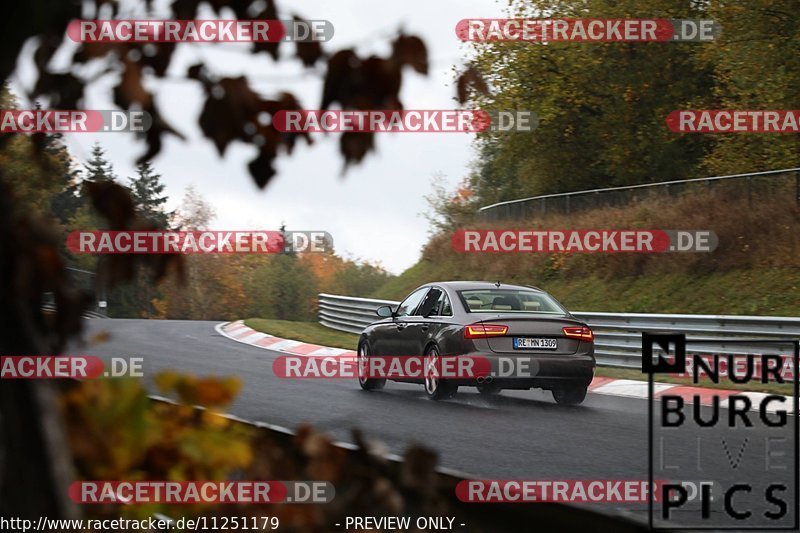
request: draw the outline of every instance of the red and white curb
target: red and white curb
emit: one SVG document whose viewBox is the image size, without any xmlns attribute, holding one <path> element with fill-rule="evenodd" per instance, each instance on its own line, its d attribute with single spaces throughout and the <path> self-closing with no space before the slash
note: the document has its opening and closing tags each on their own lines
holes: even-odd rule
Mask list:
<svg viewBox="0 0 800 533">
<path fill-rule="evenodd" d="M 238 342 L 269 350 L 295 355 L 322 357 L 328 356 L 335 357 L 350 357 L 355 358 L 356 352 L 352 350 L 328 347 L 292 340 L 277 337 L 260 332 L 246 326 L 242 320 L 219 324 L 214 328 L 222 335 Z"/>
<path fill-rule="evenodd" d="M 667 393 L 671 396 L 679 396 L 688 404 L 693 404 L 697 398 L 701 405 L 712 405 L 717 400 L 721 408 L 729 408 L 729 397 L 733 395 L 749 397 L 751 404 L 751 410 L 758 410 L 762 400 L 771 394 L 766 393 L 717 389 L 675 384 L 654 382 L 654 397 L 658 399 Z M 598 394 L 648 399 L 648 382 L 644 381 L 611 378 L 596 376 L 589 387 L 589 391 Z M 784 398 L 784 402 L 770 402 L 766 407 L 767 412 L 775 412 L 779 410 L 785 410 L 789 415 L 793 413 L 794 402 L 792 396 L 771 395 Z"/>
<path fill-rule="evenodd" d="M 255 330 L 246 326 L 242 320 L 218 324 L 215 329 L 222 335 L 238 342 L 262 348 L 294 355 L 321 357 L 328 356 L 335 357 L 356 358 L 356 351 L 329 347 L 276 337 Z M 762 400 L 771 394 L 764 393 L 717 389 L 656 382 L 654 386 L 655 398 L 659 398 L 667 392 L 671 395 L 682 397 L 689 405 L 699 398 L 701 405 L 711 405 L 717 397 L 721 408 L 727 408 L 729 404 L 728 398 L 732 395 L 745 396 L 751 400 L 752 410 L 757 410 Z M 648 381 L 642 381 L 595 376 L 589 387 L 590 392 L 597 394 L 644 399 L 648 399 Z M 774 412 L 780 409 L 793 414 L 793 397 L 784 395 L 785 402 L 771 402 L 767 407 L 767 412 Z"/>
</svg>

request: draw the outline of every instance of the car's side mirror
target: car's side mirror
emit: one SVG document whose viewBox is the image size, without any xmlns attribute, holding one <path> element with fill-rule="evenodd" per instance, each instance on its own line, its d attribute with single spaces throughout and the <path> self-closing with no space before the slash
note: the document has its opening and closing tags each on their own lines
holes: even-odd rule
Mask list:
<svg viewBox="0 0 800 533">
<path fill-rule="evenodd" d="M 380 317 L 385 318 L 390 317 L 394 315 L 394 312 L 391 306 L 387 305 L 379 306 L 376 310 L 376 314 Z"/>
</svg>

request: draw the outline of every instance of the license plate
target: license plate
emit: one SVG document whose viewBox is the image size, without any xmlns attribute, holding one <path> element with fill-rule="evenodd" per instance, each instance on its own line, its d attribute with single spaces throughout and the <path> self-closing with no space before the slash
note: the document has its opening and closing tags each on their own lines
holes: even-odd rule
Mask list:
<svg viewBox="0 0 800 533">
<path fill-rule="evenodd" d="M 514 349 L 557 349 L 557 340 L 550 338 L 527 338 L 515 337 L 513 340 L 513 345 Z"/>
</svg>

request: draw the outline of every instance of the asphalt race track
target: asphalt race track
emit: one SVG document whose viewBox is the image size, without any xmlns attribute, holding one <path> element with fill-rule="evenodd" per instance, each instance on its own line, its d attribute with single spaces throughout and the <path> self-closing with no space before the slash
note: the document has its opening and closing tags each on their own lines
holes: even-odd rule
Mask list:
<svg viewBox="0 0 800 533">
<path fill-rule="evenodd" d="M 87 322 L 86 339 L 103 330 L 111 334 L 109 341 L 87 349 L 76 346 L 71 352 L 104 357 L 143 357 L 145 376 L 169 369 L 200 375 L 239 375 L 246 385 L 230 412 L 249 421 L 261 421 L 292 428 L 305 421 L 341 441 L 352 442 L 350 428 L 360 427 L 368 437 L 383 442 L 391 453 L 401 454 L 408 445 L 417 442 L 439 451 L 441 465 L 483 478 L 506 479 L 648 479 L 647 400 L 589 394 L 583 406 L 562 408 L 554 403 L 548 391 L 507 391 L 495 398 L 480 397 L 474 388 L 462 389 L 454 400 L 439 402 L 427 400 L 422 386 L 389 382 L 383 391 L 363 392 L 355 380 L 289 380 L 276 377 L 272 370 L 273 359 L 281 354 L 232 341 L 215 332 L 216 322 L 136 320 L 91 320 Z M 762 428 L 750 428 L 750 447 L 741 451 L 741 431 L 706 456 L 704 467 L 707 477 L 726 482 L 741 480 L 744 473 L 728 465 L 738 452 L 746 462 L 750 453 L 759 458 L 756 466 L 746 471 L 747 480 L 767 483 L 771 476 L 764 463 Z M 724 431 L 713 428 L 681 428 L 680 438 L 670 439 L 668 463 L 695 464 L 698 434 L 725 437 Z M 641 515 L 646 512 L 647 504 L 601 504 Z"/>
</svg>

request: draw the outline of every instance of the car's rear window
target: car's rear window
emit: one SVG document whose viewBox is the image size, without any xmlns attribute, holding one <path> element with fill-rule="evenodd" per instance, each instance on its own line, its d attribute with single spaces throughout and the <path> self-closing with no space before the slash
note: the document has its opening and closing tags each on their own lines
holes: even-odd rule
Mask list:
<svg viewBox="0 0 800 533">
<path fill-rule="evenodd" d="M 567 312 L 558 302 L 547 294 L 530 290 L 518 289 L 482 289 L 458 291 L 459 296 L 466 310 L 471 313 L 492 312 L 531 313 L 554 314 L 563 315 Z"/>
</svg>

